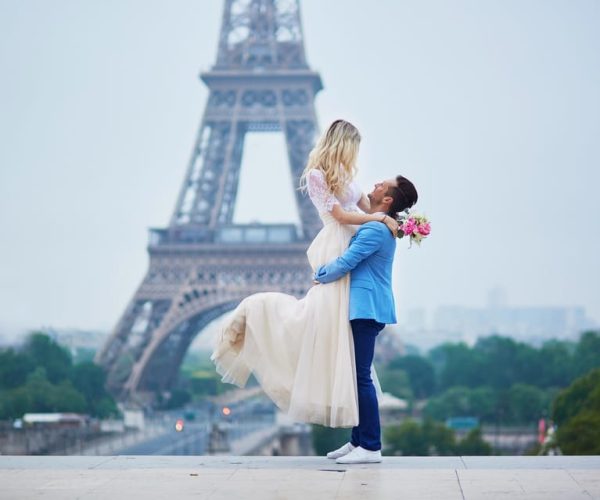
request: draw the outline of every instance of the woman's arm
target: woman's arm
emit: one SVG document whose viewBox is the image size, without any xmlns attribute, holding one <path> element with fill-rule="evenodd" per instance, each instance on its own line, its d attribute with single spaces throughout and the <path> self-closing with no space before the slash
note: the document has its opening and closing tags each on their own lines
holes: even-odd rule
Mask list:
<svg viewBox="0 0 600 500">
<path fill-rule="evenodd" d="M 319 169 L 312 169 L 308 175 L 307 184 L 308 193 L 314 205 L 320 213 L 325 211 L 330 212 L 333 217 L 342 224 L 361 225 L 368 222 L 375 221 L 384 222 L 395 237 L 398 231 L 398 223 L 391 217 L 380 214 L 376 215 L 370 214 L 363 214 L 356 212 L 348 212 L 342 209 L 339 203 L 328 187 L 325 181 L 324 175 Z M 364 205 L 362 198 L 367 196 L 362 195 L 361 202 Z M 368 205 L 370 209 L 370 201 Z"/>
<path fill-rule="evenodd" d="M 398 231 L 398 223 L 391 217 L 387 215 L 377 214 L 370 214 L 355 212 L 349 212 L 342 209 L 340 205 L 336 203 L 332 208 L 330 213 L 336 220 L 342 224 L 361 225 L 365 223 L 375 221 L 385 223 L 385 224 L 395 237 Z"/>
</svg>

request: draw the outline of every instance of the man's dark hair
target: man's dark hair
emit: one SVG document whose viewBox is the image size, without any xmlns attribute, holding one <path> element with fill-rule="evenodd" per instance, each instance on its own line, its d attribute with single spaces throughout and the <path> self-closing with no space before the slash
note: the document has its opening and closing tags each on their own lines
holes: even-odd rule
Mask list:
<svg viewBox="0 0 600 500">
<path fill-rule="evenodd" d="M 418 193 L 413 183 L 406 178 L 400 175 L 396 176 L 396 186 L 391 186 L 387 192 L 387 196 L 391 196 L 394 200 L 389 208 L 388 215 L 397 218 L 399 212 L 411 207 L 418 201 Z"/>
</svg>

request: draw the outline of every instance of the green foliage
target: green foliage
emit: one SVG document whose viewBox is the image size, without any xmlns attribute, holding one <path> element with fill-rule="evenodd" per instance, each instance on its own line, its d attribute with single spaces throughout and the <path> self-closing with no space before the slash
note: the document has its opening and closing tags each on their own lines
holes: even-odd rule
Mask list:
<svg viewBox="0 0 600 500">
<path fill-rule="evenodd" d="M 577 345 L 574 355 L 575 376 L 580 376 L 587 373 L 593 369 L 600 367 L 600 332 L 587 331 L 582 335 Z"/>
<path fill-rule="evenodd" d="M 543 416 L 549 413 L 552 398 L 554 394 L 554 390 L 544 390 L 530 385 L 517 383 L 510 387 L 508 391 L 494 389 L 487 387 L 470 388 L 466 387 L 452 387 L 439 396 L 430 399 L 424 409 L 425 415 L 438 420 L 445 420 L 452 417 L 467 416 L 477 417 L 482 422 L 509 422 L 514 424 L 533 423 Z"/>
<path fill-rule="evenodd" d="M 466 415 L 470 415 L 475 416 L 481 420 L 486 420 L 491 421 L 499 413 L 499 405 L 502 401 L 502 397 L 495 391 L 491 387 L 477 387 L 473 389 L 470 389 L 468 396 L 469 405 L 471 412 Z"/>
<path fill-rule="evenodd" d="M 191 398 L 201 399 L 207 396 L 216 396 L 234 388 L 232 385 L 221 382 L 221 377 L 216 371 L 213 363 L 210 359 L 210 353 L 200 351 L 198 352 L 188 352 L 182 364 L 180 372 L 180 378 L 183 384 L 189 392 Z M 248 382 L 247 387 L 252 387 L 253 376 Z"/>
<path fill-rule="evenodd" d="M 392 455 L 419 456 L 427 456 L 429 453 L 429 444 L 425 438 L 420 424 L 411 420 L 406 420 L 397 426 L 389 426 L 384 429 L 384 440 L 386 444 L 385 453 Z"/>
<path fill-rule="evenodd" d="M 29 355 L 10 349 L 0 350 L 0 389 L 10 389 L 15 388 L 24 384 L 28 375 L 35 367 L 34 362 Z"/>
<path fill-rule="evenodd" d="M 214 372 L 215 368 L 213 363 L 210 359 L 210 352 L 198 351 L 190 352 L 188 351 L 182 363 L 181 368 L 181 372 L 188 374 L 199 371 L 205 371 Z"/>
<path fill-rule="evenodd" d="M 399 425 L 385 428 L 384 433 L 384 440 L 386 444 L 385 453 L 393 455 L 413 456 L 482 455 L 488 455 L 492 453 L 492 448 L 482 440 L 480 429 L 474 429 L 462 440 L 457 442 L 454 432 L 443 424 L 427 419 L 421 424 L 411 420 L 406 420 Z"/>
<path fill-rule="evenodd" d="M 164 403 L 161 407 L 163 409 L 174 409 L 181 408 L 191 400 L 191 394 L 187 390 L 181 389 L 174 389 L 170 394 L 168 399 Z"/>
<path fill-rule="evenodd" d="M 569 384 L 573 377 L 600 366 L 600 332 L 585 332 L 576 345 L 569 342 L 550 340 L 538 349 L 510 338 L 498 336 L 492 336 L 480 339 L 472 349 L 463 343 L 441 345 L 430 351 L 429 358 L 435 370 L 437 381 L 436 388 L 441 391 L 454 386 L 476 387 L 485 386 L 500 390 L 507 390 L 515 384 L 521 383 L 542 388 L 563 387 Z"/>
<path fill-rule="evenodd" d="M 547 392 L 533 386 L 520 383 L 516 383 L 509 389 L 508 393 L 510 420 L 516 423 L 531 423 L 548 414 L 551 402 Z"/>
<path fill-rule="evenodd" d="M 29 336 L 21 350 L 8 349 L 0 350 L 0 419 L 17 418 L 28 412 L 69 412 L 86 413 L 93 416 L 104 417 L 117 413 L 115 402 L 104 389 L 105 375 L 101 368 L 89 362 L 73 365 L 70 353 L 49 337 L 36 331 Z"/>
<path fill-rule="evenodd" d="M 435 386 L 435 374 L 432 363 L 425 358 L 416 355 L 408 355 L 393 359 L 388 365 L 387 369 L 395 369 L 402 370 L 407 374 L 413 395 L 418 399 L 422 399 L 428 397 L 434 392 Z"/>
<path fill-rule="evenodd" d="M 83 348 L 77 348 L 73 351 L 72 356 L 72 360 L 74 364 L 78 364 L 88 362 L 93 362 L 95 355 L 96 351 L 95 349 L 82 347 Z"/>
<path fill-rule="evenodd" d="M 600 368 L 591 371 L 586 375 L 577 379 L 566 389 L 560 392 L 553 403 L 553 417 L 558 426 L 556 436 L 558 446 L 564 454 L 582 454 L 587 455 L 600 454 Z"/>
<path fill-rule="evenodd" d="M 457 454 L 463 456 L 487 456 L 493 454 L 493 449 L 488 443 L 483 440 L 480 428 L 474 428 L 457 444 L 456 450 Z"/>
<path fill-rule="evenodd" d="M 470 415 L 477 416 L 472 412 L 470 400 L 470 389 L 462 386 L 457 386 L 449 389 L 440 396 L 429 400 L 424 410 L 426 416 L 439 420 L 443 420 L 455 416 L 468 416 Z"/>
<path fill-rule="evenodd" d="M 340 447 L 349 441 L 351 432 L 350 429 L 325 427 L 318 425 L 312 425 L 312 442 L 316 455 L 323 455 Z"/>
<path fill-rule="evenodd" d="M 559 427 L 582 411 L 589 410 L 596 411 L 600 411 L 600 369 L 594 369 L 586 375 L 577 379 L 567 388 L 559 393 L 554 401 L 552 412 L 553 420 Z"/>
<path fill-rule="evenodd" d="M 536 384 L 540 387 L 564 387 L 568 386 L 575 376 L 577 362 L 574 358 L 575 345 L 570 342 L 551 340 L 543 344 L 539 352 L 540 364 L 536 378 Z"/>
<path fill-rule="evenodd" d="M 409 379 L 407 373 L 403 370 L 386 368 L 386 369 L 378 371 L 378 375 L 380 382 L 383 391 L 388 392 L 393 395 L 400 398 L 411 400 L 413 396 Z"/>
<path fill-rule="evenodd" d="M 430 358 L 433 364 L 436 369 L 438 382 L 437 387 L 442 390 L 455 386 L 464 386 L 485 385 L 482 380 L 482 375 L 485 369 L 485 363 L 480 354 L 463 343 L 453 344 L 448 343 L 434 348 L 430 353 Z"/>
<path fill-rule="evenodd" d="M 498 400 L 496 393 L 490 387 L 481 387 L 474 389 L 458 386 L 449 389 L 438 397 L 433 398 L 429 400 L 425 408 L 425 414 L 430 417 L 439 420 L 445 420 L 452 417 L 461 416 L 473 416 L 482 419 L 492 419 L 496 413 Z"/>
<path fill-rule="evenodd" d="M 4 403 L 1 409 L 9 414 L 0 416 L 2 418 L 20 416 L 27 412 L 83 412 L 85 408 L 85 401 L 81 394 L 77 392 L 69 380 L 63 380 L 57 384 L 53 384 L 47 380 L 45 368 L 38 366 L 28 377 L 26 383 L 22 386 L 6 393 L 2 399 Z"/>
<path fill-rule="evenodd" d="M 83 362 L 73 367 L 71 377 L 74 386 L 82 395 L 86 402 L 87 412 L 100 418 L 106 418 L 119 412 L 113 399 L 107 392 L 105 388 L 105 373 L 101 367 L 91 362 Z"/>
<path fill-rule="evenodd" d="M 551 402 L 560 388 L 565 387 L 579 374 L 600 366 L 600 332 L 585 332 L 576 343 L 553 340 L 548 341 L 538 348 L 498 335 L 480 339 L 472 348 L 463 343 L 446 343 L 431 350 L 427 357 L 433 367 L 435 376 L 434 391 L 425 407 L 425 415 L 440 420 L 457 416 L 477 416 L 481 421 L 508 424 L 534 423 L 538 418 L 549 415 Z M 404 367 L 408 374 L 413 391 L 420 391 L 414 384 L 409 367 L 395 360 L 389 365 L 395 368 Z M 562 414 L 559 408 L 556 415 Z"/>
<path fill-rule="evenodd" d="M 426 419 L 422 424 L 422 433 L 425 440 L 428 444 L 428 450 L 430 455 L 454 455 L 456 452 L 456 440 L 454 432 L 443 424 L 434 421 L 430 419 Z"/>
<path fill-rule="evenodd" d="M 474 348 L 475 351 L 486 365 L 486 369 L 479 375 L 485 379 L 485 385 L 500 389 L 507 389 L 517 382 L 528 382 L 535 378 L 535 362 L 536 350 L 529 345 L 517 342 L 513 339 L 496 335 L 478 340 Z"/>
<path fill-rule="evenodd" d="M 31 358 L 35 366 L 45 368 L 47 378 L 51 383 L 56 383 L 69 378 L 69 374 L 72 366 L 72 361 L 69 352 L 45 334 L 38 332 L 34 332 L 29 337 L 24 347 L 23 352 Z"/>
<path fill-rule="evenodd" d="M 588 410 L 585 410 L 575 416 L 562 426 L 558 428 L 557 435 L 557 443 L 563 454 L 570 455 L 600 455 L 600 413 Z"/>
</svg>

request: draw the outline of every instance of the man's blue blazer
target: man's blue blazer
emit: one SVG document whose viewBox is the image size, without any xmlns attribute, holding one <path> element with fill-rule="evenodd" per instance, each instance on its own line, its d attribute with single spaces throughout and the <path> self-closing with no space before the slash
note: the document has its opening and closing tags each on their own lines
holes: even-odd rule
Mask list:
<svg viewBox="0 0 600 500">
<path fill-rule="evenodd" d="M 378 222 L 370 222 L 360 226 L 356 233 L 350 241 L 349 247 L 342 256 L 331 262 L 320 267 L 313 278 L 323 284 L 335 281 L 351 271 L 350 286 L 350 296 L 349 319 L 372 319 L 380 323 L 389 324 L 396 323 L 395 305 L 391 283 L 392 267 L 396 244 L 396 240 L 385 224 Z"/>
</svg>

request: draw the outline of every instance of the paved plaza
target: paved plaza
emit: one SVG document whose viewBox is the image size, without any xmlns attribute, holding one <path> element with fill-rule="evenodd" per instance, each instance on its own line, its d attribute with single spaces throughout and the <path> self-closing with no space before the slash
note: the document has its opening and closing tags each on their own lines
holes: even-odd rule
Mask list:
<svg viewBox="0 0 600 500">
<path fill-rule="evenodd" d="M 308 500 L 331 499 L 363 500 L 370 499 L 518 499 L 600 499 L 600 457 L 384 457 L 383 464 L 343 466 L 321 457 L 110 456 L 101 457 L 79 456 L 0 456 L 0 499 L 125 499 L 212 500 L 295 499 Z"/>
</svg>

